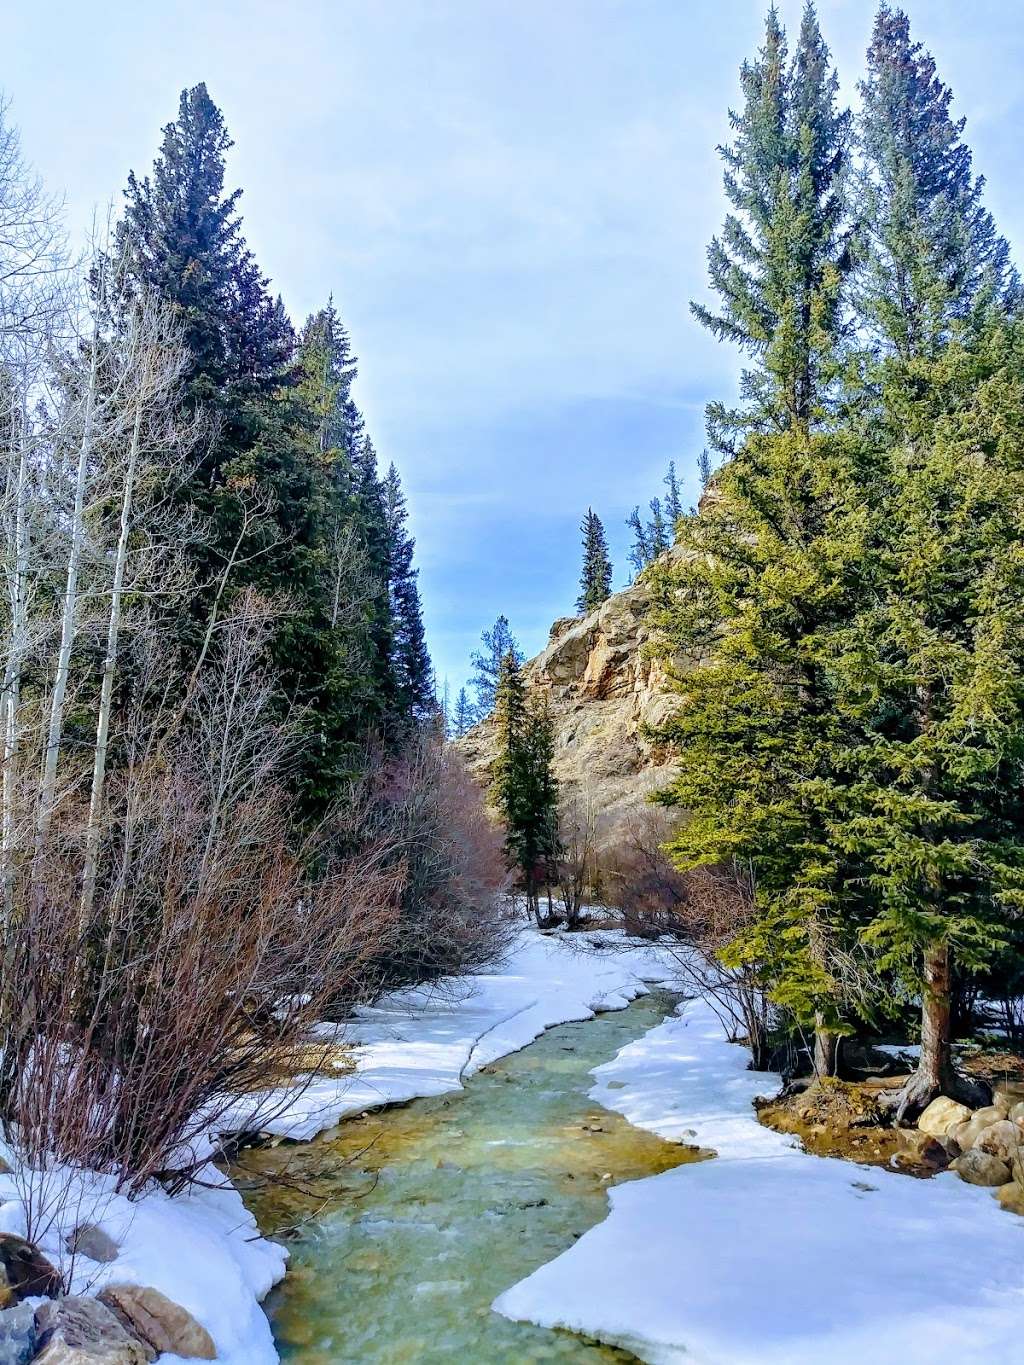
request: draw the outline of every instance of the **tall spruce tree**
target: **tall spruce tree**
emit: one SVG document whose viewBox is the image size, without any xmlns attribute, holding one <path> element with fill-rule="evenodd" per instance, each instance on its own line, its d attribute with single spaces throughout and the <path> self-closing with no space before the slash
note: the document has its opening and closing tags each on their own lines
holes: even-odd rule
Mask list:
<svg viewBox="0 0 1024 1365">
<path fill-rule="evenodd" d="M 553 733 L 551 720 L 543 701 L 527 699 L 519 662 L 511 651 L 502 658 L 494 706 L 497 754 L 492 770 L 491 796 L 504 824 L 506 855 L 510 865 L 518 870 L 527 896 L 528 909 L 540 925 L 539 887 L 557 851 L 557 784 L 552 771 Z"/>
<path fill-rule="evenodd" d="M 633 533 L 633 538 L 628 555 L 628 561 L 633 571 L 634 578 L 639 576 L 651 561 L 651 555 L 648 531 L 640 515 L 639 506 L 635 506 L 627 520 L 626 524 Z"/>
<path fill-rule="evenodd" d="M 497 618 L 493 627 L 481 633 L 481 649 L 472 653 L 471 660 L 473 671 L 471 683 L 475 693 L 474 719 L 479 720 L 489 715 L 494 708 L 498 683 L 504 661 L 510 654 L 518 666 L 523 663 L 523 654 L 511 630 L 507 617 L 502 613 Z"/>
<path fill-rule="evenodd" d="M 667 491 L 665 502 L 665 513 L 667 520 L 670 534 L 674 540 L 676 526 L 683 513 L 683 508 L 679 482 L 674 461 L 670 461 L 664 481 Z"/>
<path fill-rule="evenodd" d="M 737 437 L 750 430 L 771 431 L 809 423 L 824 400 L 835 371 L 835 343 L 842 328 L 841 299 L 843 277 L 849 267 L 845 188 L 851 115 L 836 106 L 838 84 L 810 2 L 805 7 L 798 45 L 792 62 L 788 62 L 786 38 L 774 7 L 768 13 L 764 45 L 755 61 L 743 64 L 740 77 L 745 107 L 729 114 L 734 140 L 719 149 L 725 165 L 724 188 L 733 209 L 708 251 L 710 281 L 722 304 L 720 313 L 692 303 L 693 314 L 720 340 L 734 341 L 757 363 L 741 380 L 742 409 L 733 412 L 717 402 L 708 407 L 709 435 L 717 449 L 733 452 Z"/>
<path fill-rule="evenodd" d="M 867 57 L 867 78 L 859 85 L 863 105 L 858 127 L 863 166 L 858 185 L 862 243 L 857 295 L 858 309 L 880 351 L 907 361 L 936 356 L 958 326 L 1017 289 L 1007 247 L 982 199 L 984 180 L 973 173 L 971 152 L 962 138 L 965 121 L 951 117 L 952 91 L 938 78 L 933 57 L 911 38 L 908 16 L 883 4 L 877 15 Z"/>
<path fill-rule="evenodd" d="M 598 608 L 611 594 L 612 567 L 603 526 L 599 517 L 589 508 L 581 525 L 583 541 L 583 562 L 580 581 L 580 592 L 576 602 L 576 611 L 585 616 Z"/>
<path fill-rule="evenodd" d="M 870 464 L 858 445 L 826 430 L 842 338 L 842 289 L 847 263 L 844 181 L 850 116 L 836 108 L 837 83 L 811 5 L 807 5 L 792 62 L 775 10 L 769 11 L 764 49 L 741 73 L 745 109 L 731 116 L 734 142 L 724 150 L 726 193 L 735 210 L 708 252 L 711 282 L 723 302 L 720 314 L 693 308 L 718 338 L 736 341 L 757 364 L 743 379 L 744 412 L 728 414 L 720 405 L 709 408 L 710 436 L 732 456 L 716 474 L 716 499 L 680 524 L 680 542 L 693 552 L 655 574 L 655 617 L 670 652 L 703 652 L 707 665 L 677 680 L 684 702 L 667 730 L 680 758 L 680 776 L 661 799 L 693 813 L 672 846 L 674 860 L 684 869 L 738 861 L 755 877 L 755 917 L 729 948 L 734 959 L 755 967 L 774 998 L 815 1029 L 815 1066 L 819 1074 L 832 1073 L 843 1010 L 833 948 L 848 949 L 858 892 L 829 842 L 822 792 L 833 773 L 838 743 L 828 681 L 830 631 L 849 616 L 858 599 L 867 524 L 861 489 Z"/>
<path fill-rule="evenodd" d="M 464 736 L 474 723 L 474 710 L 465 686 L 461 686 L 451 715 L 450 726 L 451 735 L 455 738 L 460 738 Z"/>
<path fill-rule="evenodd" d="M 1022 856 L 1018 838 L 1021 664 L 1013 546 L 1021 508 L 1016 421 L 1005 425 L 1021 375 L 1018 327 L 999 314 L 1017 290 L 1005 245 L 985 207 L 947 87 L 938 79 L 932 59 L 911 37 L 905 14 L 880 9 L 869 50 L 859 129 L 864 167 L 859 190 L 863 247 L 857 275 L 857 298 L 868 340 L 859 369 L 869 399 L 855 404 L 862 440 L 876 442 L 880 476 L 875 485 L 873 536 L 865 559 L 872 577 L 867 603 L 836 641 L 837 706 L 856 721 L 844 764 L 857 780 L 843 791 L 835 845 L 860 862 L 862 883 L 873 890 L 865 936 L 922 1008 L 922 1048 L 916 1074 L 896 1099 L 900 1115 L 912 1115 L 939 1092 L 977 1101 L 977 1086 L 955 1072 L 950 1058 L 950 997 L 954 958 L 967 971 L 987 965 L 1006 941 Z"/>
<path fill-rule="evenodd" d="M 413 567 L 414 539 L 408 534 L 406 501 L 396 467 L 391 463 L 383 482 L 384 509 L 389 541 L 389 574 L 393 628 L 392 637 L 392 668 L 396 680 L 398 713 L 412 723 L 422 724 L 436 713 L 431 661 L 427 647 L 417 580 L 419 571 Z"/>
</svg>

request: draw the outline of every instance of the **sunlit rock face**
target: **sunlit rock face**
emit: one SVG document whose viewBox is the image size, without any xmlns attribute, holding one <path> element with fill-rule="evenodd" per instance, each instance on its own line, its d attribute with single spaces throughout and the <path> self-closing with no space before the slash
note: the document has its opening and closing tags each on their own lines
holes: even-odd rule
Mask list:
<svg viewBox="0 0 1024 1365">
<path fill-rule="evenodd" d="M 670 757 L 645 730 L 661 725 L 675 702 L 663 665 L 645 650 L 652 635 L 646 621 L 649 595 L 640 583 L 611 596 L 599 609 L 584 618 L 559 618 L 552 627 L 546 648 L 524 666 L 524 677 L 529 693 L 546 695 L 555 725 L 555 769 L 564 799 L 589 801 L 596 813 L 600 843 L 612 844 L 631 812 L 642 806 L 648 794 L 669 782 L 675 770 Z M 495 724 L 487 718 L 456 743 L 471 769 L 486 780 L 496 755 Z"/>
</svg>

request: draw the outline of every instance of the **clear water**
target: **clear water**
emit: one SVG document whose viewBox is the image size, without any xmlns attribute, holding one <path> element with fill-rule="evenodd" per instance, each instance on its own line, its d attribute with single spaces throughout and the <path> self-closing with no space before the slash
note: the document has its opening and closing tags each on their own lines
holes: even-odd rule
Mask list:
<svg viewBox="0 0 1024 1365">
<path fill-rule="evenodd" d="M 608 1185 L 647 1176 L 699 1157 L 697 1152 L 644 1133 L 587 1099 L 591 1070 L 663 1019 L 676 1000 L 664 993 L 643 997 L 627 1009 L 552 1029 L 526 1049 L 492 1065 L 468 1080 L 466 1090 L 348 1121 L 315 1143 L 246 1153 L 233 1174 L 244 1187 L 254 1171 L 277 1176 L 288 1182 L 248 1188 L 246 1198 L 268 1236 L 293 1226 L 289 1275 L 267 1303 L 282 1360 L 293 1365 L 393 1365 L 467 1362 L 471 1365 L 529 1365 L 533 1362 L 600 1362 L 632 1360 L 629 1354 L 575 1336 L 507 1321 L 489 1308 L 496 1295 L 562 1251 L 606 1214 Z"/>
</svg>

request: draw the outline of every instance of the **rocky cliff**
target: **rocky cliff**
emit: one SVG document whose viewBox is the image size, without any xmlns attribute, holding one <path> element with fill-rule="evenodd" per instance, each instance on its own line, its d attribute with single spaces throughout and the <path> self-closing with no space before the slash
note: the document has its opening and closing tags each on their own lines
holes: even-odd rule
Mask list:
<svg viewBox="0 0 1024 1365">
<path fill-rule="evenodd" d="M 645 725 L 656 726 L 664 720 L 673 701 L 661 664 L 644 656 L 650 633 L 645 622 L 648 597 L 641 583 L 611 596 L 597 611 L 584 618 L 561 618 L 552 626 L 547 647 L 524 667 L 524 679 L 530 693 L 546 695 L 555 727 L 555 768 L 564 800 L 579 798 L 591 803 L 598 819 L 600 843 L 613 842 L 614 832 L 651 791 L 669 782 L 674 770 L 669 757 L 644 736 Z M 495 757 L 495 727 L 489 717 L 456 743 L 471 769 L 486 780 Z"/>
</svg>

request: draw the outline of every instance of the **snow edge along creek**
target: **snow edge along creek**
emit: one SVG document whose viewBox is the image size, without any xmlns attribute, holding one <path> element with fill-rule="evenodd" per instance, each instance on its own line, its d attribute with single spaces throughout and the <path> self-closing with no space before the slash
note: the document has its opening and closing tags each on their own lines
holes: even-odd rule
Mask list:
<svg viewBox="0 0 1024 1365">
<path fill-rule="evenodd" d="M 530 1043 L 554 1025 L 592 1018 L 597 1011 L 622 1009 L 654 983 L 671 984 L 671 974 L 650 948 L 583 951 L 581 942 L 524 929 L 502 964 L 490 971 L 450 983 L 448 989 L 420 988 L 395 993 L 373 1007 L 362 1008 L 340 1036 L 354 1049 L 356 1071 L 319 1079 L 288 1103 L 266 1129 L 290 1140 L 308 1141 L 351 1113 L 458 1090 L 466 1076 Z M 95 1293 L 107 1282 L 136 1283 L 156 1288 L 191 1312 L 211 1333 L 222 1365 L 277 1365 L 278 1357 L 261 1301 L 286 1272 L 287 1250 L 263 1237 L 237 1192 L 212 1165 L 205 1183 L 173 1198 L 158 1188 L 133 1203 L 114 1191 L 111 1177 L 54 1168 L 47 1195 L 62 1208 L 38 1243 L 51 1260 L 72 1270 L 72 1292 Z M 120 1247 L 116 1262 L 100 1266 L 80 1256 L 71 1267 L 62 1239 L 82 1221 L 98 1224 Z M 24 1183 L 15 1170 L 0 1176 L 0 1230 L 25 1235 Z M 335 1026 L 324 1026 L 325 1038 L 339 1034 Z M 601 932 L 586 935 L 591 939 L 610 937 Z M 164 1354 L 163 1365 L 180 1358 Z"/>
<path fill-rule="evenodd" d="M 846 1161 L 808 1156 L 793 1138 L 760 1126 L 751 1102 L 779 1078 L 747 1070 L 748 1050 L 727 1041 L 718 1018 L 696 998 L 596 1070 L 591 1097 L 643 1129 L 715 1151 L 716 1158 L 609 1189 L 610 1214 L 565 1252 L 498 1297 L 493 1307 L 511 1318 L 575 1331 L 630 1350 L 652 1365 L 931 1365 L 943 1358 L 965 1365 L 1024 1361 L 1024 1219 L 1001 1209 L 990 1191 L 963 1183 L 952 1172 L 924 1180 Z"/>
</svg>

